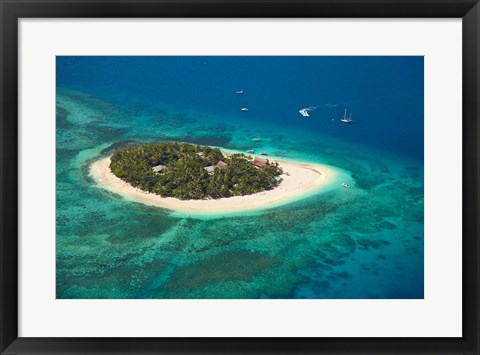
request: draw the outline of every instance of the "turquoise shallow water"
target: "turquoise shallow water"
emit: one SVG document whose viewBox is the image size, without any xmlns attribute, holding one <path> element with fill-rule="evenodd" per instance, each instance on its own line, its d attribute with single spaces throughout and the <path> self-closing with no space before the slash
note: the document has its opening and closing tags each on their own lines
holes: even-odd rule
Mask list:
<svg viewBox="0 0 480 355">
<path fill-rule="evenodd" d="M 146 106 L 142 94 L 127 101 L 118 88 L 104 95 L 84 85 L 82 90 L 71 82 L 60 82 L 57 91 L 57 179 L 56 294 L 58 298 L 423 298 L 424 282 L 423 230 L 424 206 L 423 158 L 417 159 L 411 152 L 411 146 L 398 151 L 368 139 L 342 139 L 327 126 L 329 120 L 315 121 L 304 122 L 296 117 L 291 125 L 270 119 L 260 120 L 254 115 L 239 116 L 237 112 L 220 114 L 190 103 L 186 109 L 171 100 Z M 183 141 L 238 150 L 254 149 L 289 159 L 332 165 L 342 170 L 341 180 L 354 186 L 350 190 L 336 185 L 281 206 L 231 215 L 198 215 L 179 213 L 130 201 L 98 187 L 89 175 L 89 164 L 128 141 L 148 142 L 167 140 Z M 348 135 L 360 135 L 362 127 L 352 125 L 341 128 L 349 130 Z M 262 137 L 262 142 L 252 143 L 251 137 Z"/>
<path fill-rule="evenodd" d="M 246 124 L 236 136 L 237 127 L 222 127 L 185 116 L 180 126 L 177 116 L 163 116 L 160 134 L 150 128 L 135 132 L 131 129 L 137 120 L 150 122 L 149 127 L 157 125 L 160 119 L 121 111 L 104 102 L 82 93 L 60 89 L 57 98 L 57 297 L 62 298 L 298 298 L 408 298 L 423 297 L 423 170 L 418 164 L 389 157 L 375 156 L 337 144 L 334 150 L 319 142 L 317 138 L 304 135 L 303 145 L 311 138 L 312 152 L 297 153 L 296 142 L 291 142 L 280 132 L 275 134 L 271 126 L 272 138 L 262 143 L 263 148 L 286 157 L 333 164 L 351 172 L 354 189 L 339 188 L 317 194 L 278 208 L 233 216 L 183 216 L 161 209 L 127 201 L 96 186 L 88 174 L 89 164 L 100 156 L 108 154 L 118 143 L 133 140 L 176 139 L 181 132 L 189 141 L 218 144 L 211 135 L 234 137 L 228 147 L 244 148 L 234 141 L 257 135 Z"/>
</svg>

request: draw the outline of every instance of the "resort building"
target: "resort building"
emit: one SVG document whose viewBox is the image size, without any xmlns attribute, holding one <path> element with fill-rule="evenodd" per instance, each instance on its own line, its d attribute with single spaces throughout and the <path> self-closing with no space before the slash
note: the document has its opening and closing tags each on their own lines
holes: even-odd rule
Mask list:
<svg viewBox="0 0 480 355">
<path fill-rule="evenodd" d="M 159 173 L 164 171 L 165 167 L 164 165 L 159 165 L 152 167 L 152 169 L 155 173 Z"/>
<path fill-rule="evenodd" d="M 205 169 L 209 175 L 212 175 L 214 173 L 215 167 L 216 166 L 206 166 L 208 167 L 204 167 L 204 171 Z"/>
<path fill-rule="evenodd" d="M 267 159 L 262 158 L 258 157 L 254 157 L 253 161 L 252 159 L 252 164 L 257 167 L 259 168 L 264 167 L 269 165 L 269 160 Z"/>
</svg>

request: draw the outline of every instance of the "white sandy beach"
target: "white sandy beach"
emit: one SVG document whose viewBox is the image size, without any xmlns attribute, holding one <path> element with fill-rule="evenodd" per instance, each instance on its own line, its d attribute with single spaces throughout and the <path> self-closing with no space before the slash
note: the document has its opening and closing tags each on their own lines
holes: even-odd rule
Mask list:
<svg viewBox="0 0 480 355">
<path fill-rule="evenodd" d="M 275 159 L 283 169 L 284 173 L 282 176 L 283 180 L 280 185 L 271 190 L 261 192 L 250 195 L 216 199 L 202 200 L 181 200 L 170 197 L 163 197 L 140 190 L 117 177 L 110 171 L 110 157 L 95 162 L 91 165 L 90 174 L 101 187 L 135 201 L 155 206 L 176 210 L 206 213 L 230 212 L 267 207 L 283 203 L 307 193 L 330 182 L 333 178 L 334 172 L 329 168 L 325 166 L 307 163 L 289 162 Z"/>
</svg>

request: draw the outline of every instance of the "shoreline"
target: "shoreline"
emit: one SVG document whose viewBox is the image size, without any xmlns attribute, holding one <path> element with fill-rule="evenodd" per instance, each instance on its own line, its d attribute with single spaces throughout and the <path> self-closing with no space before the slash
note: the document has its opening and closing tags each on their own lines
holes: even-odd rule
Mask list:
<svg viewBox="0 0 480 355">
<path fill-rule="evenodd" d="M 327 166 L 316 164 L 287 161 L 271 159 L 279 163 L 285 173 L 280 176 L 284 179 L 278 187 L 249 195 L 215 199 L 199 200 L 182 200 L 171 197 L 163 197 L 136 188 L 114 175 L 110 169 L 110 157 L 95 161 L 90 167 L 90 175 L 102 188 L 137 202 L 172 210 L 188 212 L 207 213 L 237 212 L 261 208 L 273 207 L 306 194 L 330 183 L 333 179 L 335 174 L 333 170 Z"/>
</svg>

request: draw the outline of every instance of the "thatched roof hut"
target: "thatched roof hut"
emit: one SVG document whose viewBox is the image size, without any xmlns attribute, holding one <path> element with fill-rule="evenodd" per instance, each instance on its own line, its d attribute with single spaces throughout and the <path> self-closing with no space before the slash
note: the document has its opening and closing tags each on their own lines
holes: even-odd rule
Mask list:
<svg viewBox="0 0 480 355">
<path fill-rule="evenodd" d="M 223 170 L 226 169 L 227 165 L 225 162 L 221 161 L 219 161 L 216 165 L 216 167 Z"/>
<path fill-rule="evenodd" d="M 262 158 L 258 157 L 254 157 L 253 161 L 252 159 L 252 164 L 257 167 L 264 167 L 268 165 L 269 165 L 269 160 L 267 159 Z"/>
</svg>

